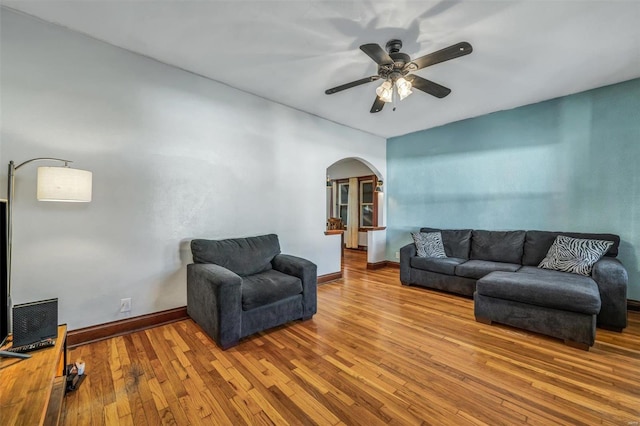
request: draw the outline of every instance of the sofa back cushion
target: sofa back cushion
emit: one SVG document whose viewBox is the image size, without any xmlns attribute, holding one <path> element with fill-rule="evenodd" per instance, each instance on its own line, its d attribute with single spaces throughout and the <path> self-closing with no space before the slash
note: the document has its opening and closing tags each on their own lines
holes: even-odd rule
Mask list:
<svg viewBox="0 0 640 426">
<path fill-rule="evenodd" d="M 495 231 L 473 230 L 471 242 L 471 252 L 470 259 L 484 260 L 516 264 L 521 264 L 526 231 Z"/>
<path fill-rule="evenodd" d="M 613 257 L 617 257 L 620 240 L 619 235 L 609 234 L 584 233 L 548 231 L 539 231 L 534 230 L 526 232 L 526 236 L 524 244 L 524 252 L 522 264 L 526 266 L 538 266 L 544 258 L 558 235 L 568 236 L 573 238 L 602 240 L 614 242 L 606 253 L 605 256 Z"/>
<path fill-rule="evenodd" d="M 277 235 L 271 234 L 261 236 L 235 239 L 215 240 L 195 239 L 191 241 L 191 247 L 194 263 L 206 263 L 215 264 L 224 267 L 241 276 L 247 276 L 272 269 L 271 260 L 281 252 Z"/>
<path fill-rule="evenodd" d="M 458 230 L 454 230 L 431 228 L 421 228 L 420 232 L 430 233 L 431 232 L 441 232 L 442 240 L 447 257 L 450 257 L 464 259 L 469 259 L 469 255 L 470 251 L 472 230 L 468 229 Z"/>
</svg>

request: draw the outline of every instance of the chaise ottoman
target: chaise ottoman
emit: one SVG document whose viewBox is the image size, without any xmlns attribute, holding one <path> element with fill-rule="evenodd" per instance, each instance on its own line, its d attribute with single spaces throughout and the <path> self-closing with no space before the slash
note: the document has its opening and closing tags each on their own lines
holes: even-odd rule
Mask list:
<svg viewBox="0 0 640 426">
<path fill-rule="evenodd" d="M 476 290 L 474 294 L 474 313 L 477 321 L 488 324 L 493 321 L 562 339 L 566 344 L 585 350 L 594 344 L 596 328 L 596 316 L 602 307 L 597 283 L 588 276 L 559 272 L 562 276 L 562 281 L 553 279 L 553 275 L 541 273 L 503 272 L 499 271 L 490 273 L 477 281 Z"/>
</svg>

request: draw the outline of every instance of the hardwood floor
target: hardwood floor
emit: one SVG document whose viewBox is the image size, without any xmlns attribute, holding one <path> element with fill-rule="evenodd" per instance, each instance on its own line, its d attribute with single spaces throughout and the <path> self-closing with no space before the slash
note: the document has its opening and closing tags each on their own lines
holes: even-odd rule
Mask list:
<svg viewBox="0 0 640 426">
<path fill-rule="evenodd" d="M 474 321 L 472 300 L 399 284 L 399 270 L 391 267 L 367 272 L 365 254 L 346 250 L 344 278 L 318 287 L 318 312 L 311 321 L 293 323 L 243 340 L 239 346 L 221 352 L 193 321 L 187 320 L 72 349 L 70 360 L 85 359 L 87 376 L 80 389 L 65 398 L 64 425 L 134 424 L 139 425 L 177 424 L 236 425 L 244 424 L 395 425 L 434 424 L 640 425 L 640 312 L 629 312 L 630 326 L 621 333 L 598 329 L 596 343 L 589 352 L 568 347 L 558 340 L 499 325 L 485 325 Z"/>
</svg>

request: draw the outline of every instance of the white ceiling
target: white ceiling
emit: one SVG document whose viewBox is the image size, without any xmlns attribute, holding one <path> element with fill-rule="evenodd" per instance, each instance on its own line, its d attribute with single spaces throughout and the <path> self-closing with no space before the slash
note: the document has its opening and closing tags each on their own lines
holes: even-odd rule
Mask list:
<svg viewBox="0 0 640 426">
<path fill-rule="evenodd" d="M 130 0 L 126 1 L 88 0 L 63 1 L 55 0 L 0 0 L 3 5 L 60 25 L 268 99 L 348 126 L 385 137 L 396 136 L 491 112 L 507 109 L 640 77 L 640 1 L 378 1 L 374 0 L 324 1 L 291 0 L 283 1 Z M 417 71 L 419 75 L 451 88 L 453 93 L 442 100 L 418 91 L 397 104 L 397 111 L 387 106 L 381 113 L 369 114 L 378 83 L 370 83 L 332 95 L 324 95 L 325 89 L 375 74 L 377 65 L 357 47 L 366 43 L 378 43 L 383 47 L 391 38 L 400 38 L 404 44 L 402 51 L 415 58 L 461 41 L 469 41 L 475 50 L 469 55 Z"/>
</svg>

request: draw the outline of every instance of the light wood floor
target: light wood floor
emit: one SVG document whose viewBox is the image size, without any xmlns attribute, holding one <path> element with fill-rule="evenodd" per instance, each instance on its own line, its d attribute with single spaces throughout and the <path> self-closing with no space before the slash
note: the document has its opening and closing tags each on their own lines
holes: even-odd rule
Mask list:
<svg viewBox="0 0 640 426">
<path fill-rule="evenodd" d="M 115 425 L 204 424 L 208 425 L 275 424 L 312 425 L 447 424 L 640 425 L 640 312 L 629 312 L 630 325 L 622 334 L 598 329 L 596 345 L 588 352 L 568 347 L 558 340 L 499 325 L 486 325 L 474 322 L 472 300 L 418 288 L 400 286 L 398 269 L 365 270 L 365 254 L 346 252 L 344 279 L 319 286 L 319 311 L 310 322 L 296 322 L 247 339 L 238 346 L 223 352 L 192 321 L 188 320 L 72 349 L 70 360 L 85 359 L 87 377 L 79 389 L 65 398 L 64 425 Z"/>
</svg>

